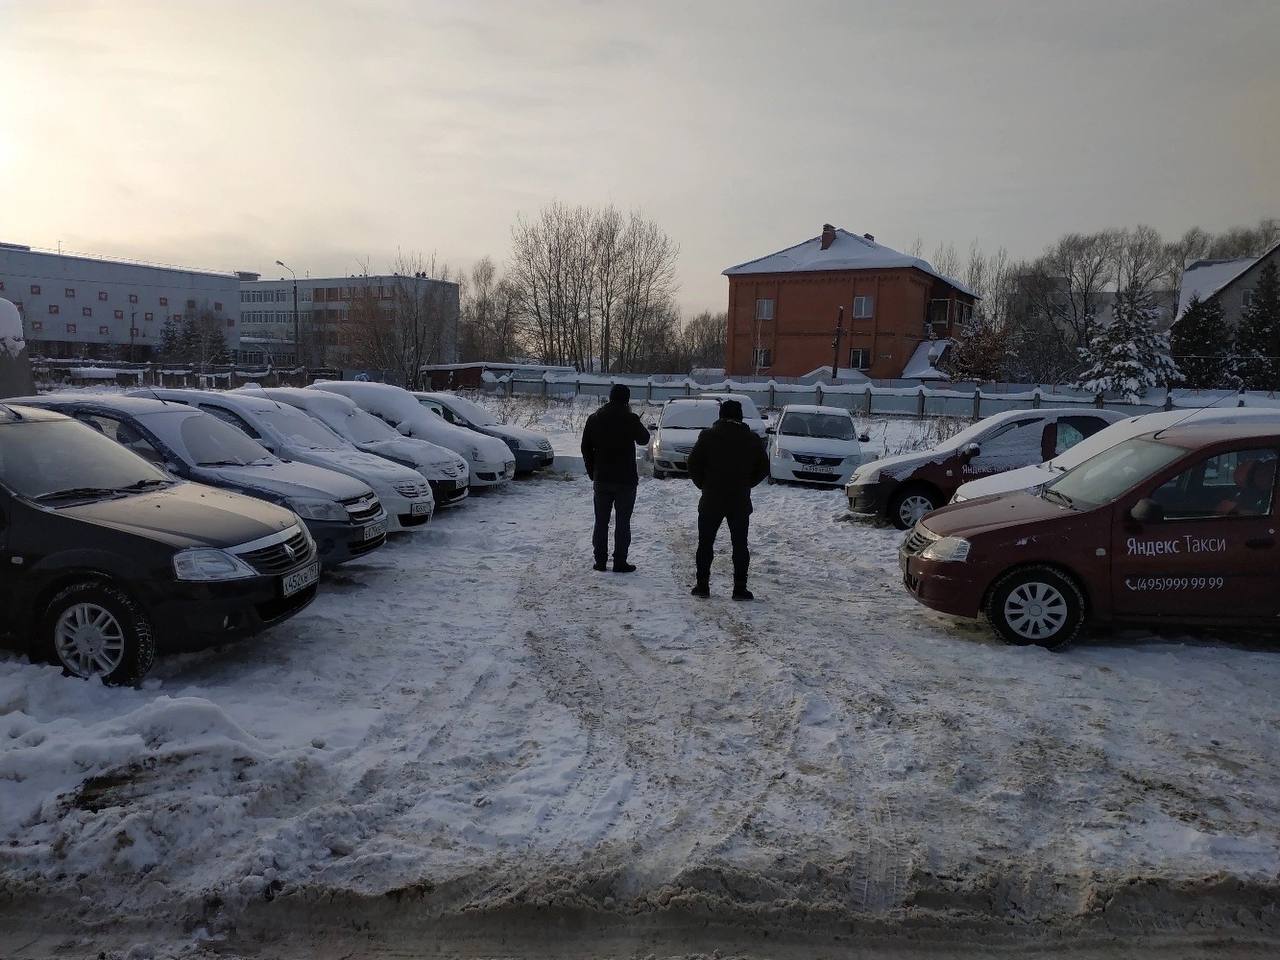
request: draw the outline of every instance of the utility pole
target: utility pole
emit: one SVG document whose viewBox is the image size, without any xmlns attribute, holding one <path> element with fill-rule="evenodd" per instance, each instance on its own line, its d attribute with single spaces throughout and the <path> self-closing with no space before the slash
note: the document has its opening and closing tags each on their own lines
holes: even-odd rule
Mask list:
<svg viewBox="0 0 1280 960">
<path fill-rule="evenodd" d="M 130 313 L 130 325 L 129 360 L 130 363 L 134 362 L 134 342 L 136 327 L 136 310 Z"/>
<path fill-rule="evenodd" d="M 838 369 L 840 354 L 840 350 L 843 333 L 843 317 L 844 307 L 840 305 L 838 311 L 833 346 L 832 380 L 834 384 L 838 377 Z"/>
<path fill-rule="evenodd" d="M 298 292 L 296 274 L 293 269 L 277 259 L 276 264 L 282 267 L 290 272 L 293 280 L 292 285 L 293 309 L 293 322 L 295 341 L 295 365 L 300 366 L 302 358 L 298 304 Z"/>
</svg>

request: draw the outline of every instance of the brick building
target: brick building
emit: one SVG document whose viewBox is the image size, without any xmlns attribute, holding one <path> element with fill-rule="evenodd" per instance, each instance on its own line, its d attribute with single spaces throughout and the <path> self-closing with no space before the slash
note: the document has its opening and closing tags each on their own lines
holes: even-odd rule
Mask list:
<svg viewBox="0 0 1280 960">
<path fill-rule="evenodd" d="M 825 224 L 821 235 L 773 254 L 725 269 L 729 284 L 726 366 L 728 375 L 802 376 L 831 365 L 838 307 L 845 307 L 839 364 L 878 379 L 899 378 L 923 341 L 950 339 L 971 316 L 977 296 L 960 282 L 941 275 L 926 261 L 878 244 L 870 234 L 859 235 Z"/>
</svg>

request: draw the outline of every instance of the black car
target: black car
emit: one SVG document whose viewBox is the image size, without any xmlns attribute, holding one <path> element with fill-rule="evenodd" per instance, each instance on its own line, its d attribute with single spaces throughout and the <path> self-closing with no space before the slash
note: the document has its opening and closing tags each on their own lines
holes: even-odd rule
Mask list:
<svg viewBox="0 0 1280 960">
<path fill-rule="evenodd" d="M 135 683 L 149 670 L 156 652 L 187 650 L 249 636 L 302 610 L 314 597 L 321 569 L 312 537 L 292 512 L 265 502 L 174 479 L 90 427 L 51 411 L 0 403 L 0 608 L 6 612 L 0 630 L 35 659 L 58 663 L 71 675 L 114 683 Z"/>
</svg>

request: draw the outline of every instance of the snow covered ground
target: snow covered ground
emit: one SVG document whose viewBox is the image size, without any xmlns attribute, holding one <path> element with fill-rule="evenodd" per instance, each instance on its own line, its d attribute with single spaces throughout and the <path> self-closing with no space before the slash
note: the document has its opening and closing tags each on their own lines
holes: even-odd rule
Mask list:
<svg viewBox="0 0 1280 960">
<path fill-rule="evenodd" d="M 949 620 L 915 605 L 898 584 L 896 531 L 844 521 L 840 493 L 765 485 L 756 492 L 752 605 L 729 602 L 726 557 L 718 558 L 710 602 L 691 599 L 695 491 L 682 481 L 641 481 L 630 577 L 590 570 L 590 489 L 586 478 L 548 476 L 487 493 L 327 578 L 323 594 L 303 615 L 258 639 L 219 651 L 162 660 L 141 690 L 100 689 L 15 658 L 0 659 L 0 956 L 706 956 L 855 956 L 865 943 L 945 945 L 948 955 L 987 956 L 995 943 L 1028 955 L 1131 956 L 1232 939 L 1234 955 L 1268 955 L 1280 941 L 1280 736 L 1276 725 L 1280 654 L 1270 639 L 1112 635 L 1058 654 L 999 645 L 982 626 Z M 577 410 L 537 412 L 563 455 L 576 451 Z M 888 425 L 888 443 L 910 443 L 913 428 Z"/>
</svg>

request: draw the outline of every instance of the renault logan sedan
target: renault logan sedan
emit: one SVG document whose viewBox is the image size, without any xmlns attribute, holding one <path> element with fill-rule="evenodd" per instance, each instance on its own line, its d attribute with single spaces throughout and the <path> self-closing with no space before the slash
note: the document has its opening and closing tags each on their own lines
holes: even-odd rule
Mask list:
<svg viewBox="0 0 1280 960">
<path fill-rule="evenodd" d="M 549 467 L 554 459 L 553 447 L 549 438 L 528 429 L 509 424 L 502 424 L 488 411 L 472 401 L 454 394 L 441 392 L 412 392 L 421 404 L 450 424 L 501 440 L 509 447 L 515 459 L 516 473 L 525 474 Z"/>
<path fill-rule="evenodd" d="M 783 407 L 776 427 L 767 428 L 771 480 L 840 485 L 846 483 L 862 458 L 860 441 L 867 438 L 858 434 L 853 417 L 848 410 L 836 407 L 794 404 Z"/>
<path fill-rule="evenodd" d="M 314 597 L 321 569 L 310 534 L 291 511 L 257 500 L 174 479 L 94 429 L 54 412 L 0 403 L 0 610 L 5 610 L 0 632 L 35 659 L 60 664 L 69 675 L 115 683 L 136 683 L 151 667 L 156 651 L 189 649 L 248 636 L 299 613 Z"/>
<path fill-rule="evenodd" d="M 1280 540 L 1275 492 L 1280 430 L 1274 423 L 1183 424 L 1120 442 L 1072 469 L 1035 493 L 1017 493 L 975 499 L 940 509 L 917 523 L 899 551 L 904 585 L 919 602 L 941 612 L 966 617 L 986 616 L 1000 637 L 1011 644 L 1037 644 L 1054 650 L 1070 642 L 1088 620 L 1222 624 L 1255 623 L 1274 625 L 1280 613 Z"/>
</svg>

